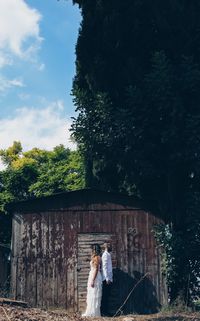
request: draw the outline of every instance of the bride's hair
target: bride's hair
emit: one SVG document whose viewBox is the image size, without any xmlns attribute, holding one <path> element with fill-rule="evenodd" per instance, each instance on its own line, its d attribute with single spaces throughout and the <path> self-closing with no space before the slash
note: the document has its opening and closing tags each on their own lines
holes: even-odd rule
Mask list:
<svg viewBox="0 0 200 321">
<path fill-rule="evenodd" d="M 100 256 L 101 252 L 101 248 L 99 244 L 94 244 L 91 246 L 92 250 L 92 256 Z"/>
</svg>

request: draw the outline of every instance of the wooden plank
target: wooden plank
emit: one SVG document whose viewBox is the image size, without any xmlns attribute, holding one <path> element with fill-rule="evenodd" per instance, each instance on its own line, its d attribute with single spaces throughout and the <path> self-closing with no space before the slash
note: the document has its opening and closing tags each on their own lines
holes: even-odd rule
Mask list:
<svg viewBox="0 0 200 321">
<path fill-rule="evenodd" d="M 38 223 L 38 216 L 34 214 L 33 216 L 32 214 L 32 225 L 31 242 L 31 256 L 35 257 L 36 258 L 38 254 L 39 249 L 38 248 L 39 229 L 38 231 L 39 228 Z"/>
<path fill-rule="evenodd" d="M 68 266 L 67 275 L 67 294 L 68 308 L 67 306 L 68 311 L 72 311 L 73 313 L 74 309 L 74 294 L 75 296 L 74 289 L 74 275 L 73 271 L 70 266 Z"/>
<path fill-rule="evenodd" d="M 26 218 L 25 224 L 27 225 L 26 232 L 26 244 L 25 242 L 26 248 L 26 257 L 28 257 L 32 256 L 32 215 L 28 214 L 27 213 Z"/>
<path fill-rule="evenodd" d="M 3 304 L 15 305 L 16 306 L 27 307 L 28 305 L 28 303 L 24 301 L 16 300 L 8 298 L 0 298 L 0 302 L 1 306 Z"/>
<path fill-rule="evenodd" d="M 17 295 L 17 259 L 16 257 L 12 257 L 11 260 L 11 293 L 12 297 L 16 299 Z"/>
<path fill-rule="evenodd" d="M 49 217 L 48 213 L 44 213 L 42 214 L 41 223 L 41 249 L 43 257 L 47 257 L 49 253 L 48 249 L 49 237 Z"/>
<path fill-rule="evenodd" d="M 78 265 L 77 254 L 75 258 L 74 271 L 74 303 L 75 311 L 78 311 L 78 278 L 77 271 Z"/>
<path fill-rule="evenodd" d="M 37 258 L 36 261 L 37 266 L 36 273 L 37 294 L 36 297 L 36 303 L 38 307 L 42 307 L 44 306 L 43 297 L 43 259 L 41 258 Z"/>
<path fill-rule="evenodd" d="M 78 234 L 78 259 L 77 266 L 79 270 L 77 274 L 77 278 L 78 300 L 78 308 L 81 313 L 85 310 L 86 306 L 87 285 L 89 272 L 90 268 L 89 262 L 91 257 L 91 244 L 93 244 L 97 243 L 101 245 L 102 244 L 106 241 L 112 243 L 116 239 L 114 235 L 110 234 L 102 233 L 93 233 L 89 234 Z M 116 252 L 116 245 L 114 244 L 113 243 L 114 255 L 112 254 L 113 259 Z"/>
<path fill-rule="evenodd" d="M 64 229 L 64 220 L 63 213 L 58 213 L 60 212 L 56 213 L 55 214 L 55 225 L 54 229 L 55 247 L 55 257 L 58 258 L 64 258 L 64 240 L 65 236 Z"/>
<path fill-rule="evenodd" d="M 57 298 L 58 306 L 63 308 L 67 308 L 67 259 L 65 258 L 59 258 L 57 261 Z"/>
<path fill-rule="evenodd" d="M 36 296 L 37 286 L 36 278 L 37 272 L 36 274 L 37 269 L 36 260 L 29 258 L 31 259 L 27 259 L 27 267 L 26 284 L 27 284 L 26 291 L 26 296 L 27 300 L 31 306 L 36 306 L 37 294 Z"/>
<path fill-rule="evenodd" d="M 19 214 L 15 214 L 13 218 L 12 236 L 12 253 L 14 257 L 19 257 L 20 253 L 21 246 L 20 242 L 21 242 L 20 238 L 21 234 L 20 232 L 21 228 L 21 216 Z"/>
<path fill-rule="evenodd" d="M 17 275 L 18 283 L 16 297 L 20 300 L 25 300 L 26 294 L 26 271 L 25 266 L 26 266 L 25 262 L 25 258 L 21 258 L 19 257 L 17 261 L 17 266 L 18 264 L 17 271 Z"/>
</svg>

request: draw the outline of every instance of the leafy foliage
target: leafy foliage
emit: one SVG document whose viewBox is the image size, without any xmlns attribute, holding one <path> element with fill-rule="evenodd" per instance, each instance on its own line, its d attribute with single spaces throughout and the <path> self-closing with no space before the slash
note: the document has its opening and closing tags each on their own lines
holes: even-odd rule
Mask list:
<svg viewBox="0 0 200 321">
<path fill-rule="evenodd" d="M 10 165 L 12 162 L 13 161 L 18 159 L 22 152 L 22 147 L 20 142 L 14 141 L 12 146 L 5 150 L 0 150 L 0 154 L 2 162 L 6 165 Z"/>
<path fill-rule="evenodd" d="M 37 181 L 30 186 L 29 190 L 34 196 L 50 195 L 54 193 L 60 192 L 68 190 L 72 190 L 79 189 L 84 187 L 84 169 L 81 156 L 78 152 L 70 151 L 68 149 L 68 156 L 64 153 L 59 153 L 62 151 L 54 148 L 54 151 L 48 159 L 48 163 L 44 163 L 39 170 L 39 175 Z"/>
<path fill-rule="evenodd" d="M 155 235 L 159 244 L 164 251 L 162 251 L 162 271 L 166 278 L 169 288 L 170 293 L 170 297 L 174 299 L 174 304 L 180 304 L 180 302 L 184 302 L 188 304 L 195 301 L 199 298 L 200 294 L 200 280 L 199 276 L 200 262 L 200 255 L 197 247 L 197 243 L 200 244 L 200 239 L 199 234 L 200 229 L 200 225 L 198 222 L 198 227 L 194 229 L 194 223 L 190 226 L 184 231 L 175 232 L 172 225 L 160 225 L 155 228 Z"/>
<path fill-rule="evenodd" d="M 1 150 L 0 153 L 6 168 L 0 172 L 0 210 L 3 214 L 5 205 L 11 201 L 23 200 L 28 198 L 54 194 L 55 193 L 83 188 L 85 183 L 84 176 L 84 167 L 82 158 L 79 151 L 71 151 L 62 145 L 56 146 L 52 151 L 48 151 L 35 148 L 27 152 L 23 152 L 20 142 L 14 142 L 12 146 L 5 150 Z M 8 223 L 6 224 L 2 224 L 0 231 L 0 242 L 3 242 L 5 239 L 10 241 L 10 236 L 11 230 L 8 216 L 7 218 L 1 218 Z"/>
<path fill-rule="evenodd" d="M 76 63 L 77 70 L 73 85 L 74 100 L 79 114 L 73 124 L 73 134 L 80 146 L 85 158 L 87 183 L 91 187 L 103 187 L 107 190 L 124 191 L 138 196 L 145 200 L 155 200 L 160 213 L 165 221 L 172 224 L 173 238 L 171 256 L 175 261 L 173 280 L 169 282 L 172 302 L 183 291 L 183 300 L 188 302 L 185 290 L 188 285 L 188 277 L 182 278 L 182 266 L 186 266 L 186 275 L 190 274 L 190 280 L 197 277 L 198 267 L 193 259 L 193 251 L 187 251 L 192 244 L 195 253 L 200 252 L 199 235 L 199 225 L 200 215 L 199 211 L 200 147 L 199 141 L 200 133 L 200 41 L 200 1 L 189 1 L 129 0 L 125 1 L 115 0 L 74 0 L 81 8 L 83 17 L 76 49 L 77 58 Z M 181 243 L 182 255 L 177 254 Z M 195 267 L 189 272 L 192 263 Z M 195 288 L 191 284 L 190 292 Z M 192 235 L 198 235 L 195 239 Z"/>
</svg>

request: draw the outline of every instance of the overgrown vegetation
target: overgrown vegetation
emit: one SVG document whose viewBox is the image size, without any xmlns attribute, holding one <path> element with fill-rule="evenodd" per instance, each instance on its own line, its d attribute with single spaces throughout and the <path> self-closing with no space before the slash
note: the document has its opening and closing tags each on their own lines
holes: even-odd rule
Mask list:
<svg viewBox="0 0 200 321">
<path fill-rule="evenodd" d="M 172 310 L 179 312 L 184 310 L 188 311 L 185 304 L 198 309 L 198 300 L 200 296 L 200 284 L 199 271 L 200 267 L 199 252 L 199 248 L 196 243 L 200 243 L 200 237 L 193 228 L 187 233 L 187 237 L 190 235 L 190 239 L 184 236 L 185 231 L 175 232 L 171 223 L 166 225 L 160 225 L 155 228 L 155 235 L 159 244 L 162 248 L 161 254 L 162 260 L 162 271 L 166 278 L 170 293 L 169 293 L 171 298 L 174 294 L 170 292 L 173 291 L 175 285 L 177 286 L 176 278 L 179 277 L 179 289 L 181 289 L 178 296 L 173 301 Z M 181 265 L 184 259 L 185 263 L 184 265 Z M 192 243 L 194 246 L 192 249 Z"/>
<path fill-rule="evenodd" d="M 125 1 L 115 0 L 73 0 L 80 5 L 83 17 L 76 50 L 76 74 L 73 85 L 74 100 L 79 113 L 73 124 L 73 133 L 83 152 L 86 168 L 87 185 L 91 187 L 100 187 L 108 190 L 121 191 L 138 196 L 147 202 L 154 199 L 158 211 L 170 228 L 171 237 L 168 241 L 168 230 L 163 230 L 160 238 L 166 251 L 167 269 L 171 303 L 179 298 L 188 305 L 196 294 L 196 283 L 199 276 L 200 248 L 199 238 L 200 228 L 200 146 L 199 142 L 200 132 L 200 23 L 200 1 L 172 0 L 167 1 L 151 0 L 129 0 Z"/>
</svg>

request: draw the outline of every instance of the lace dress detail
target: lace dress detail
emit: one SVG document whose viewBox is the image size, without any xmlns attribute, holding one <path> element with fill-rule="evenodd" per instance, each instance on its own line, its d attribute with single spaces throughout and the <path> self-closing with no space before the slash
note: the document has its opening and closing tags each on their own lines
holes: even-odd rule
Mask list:
<svg viewBox="0 0 200 321">
<path fill-rule="evenodd" d="M 96 269 L 95 266 L 94 267 L 91 260 L 90 265 L 90 269 L 87 286 L 87 307 L 85 313 L 81 316 L 92 317 L 97 317 L 101 316 L 100 311 L 101 302 L 102 294 L 102 276 L 100 270 L 100 266 L 99 266 L 97 275 L 94 282 L 94 287 L 91 287 L 91 283 L 93 279 L 94 274 Z"/>
</svg>

